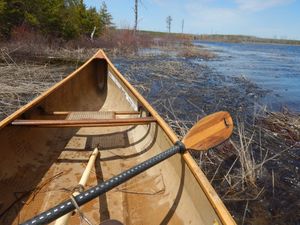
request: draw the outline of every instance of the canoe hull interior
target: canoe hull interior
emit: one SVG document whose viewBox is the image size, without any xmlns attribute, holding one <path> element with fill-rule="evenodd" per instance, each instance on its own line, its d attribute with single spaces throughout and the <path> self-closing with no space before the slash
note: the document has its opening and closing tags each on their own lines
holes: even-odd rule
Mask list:
<svg viewBox="0 0 300 225">
<path fill-rule="evenodd" d="M 26 220 L 64 200 L 69 197 L 76 186 L 86 165 L 93 148 L 98 147 L 100 151 L 87 184 L 87 188 L 96 185 L 158 153 L 172 146 L 174 141 L 162 126 L 156 122 L 139 125 L 82 127 L 49 127 L 15 126 L 9 124 L 15 119 L 67 119 L 65 114 L 56 114 L 52 112 L 91 111 L 111 111 L 115 112 L 140 110 L 141 114 L 121 115 L 121 118 L 133 118 L 152 115 L 148 107 L 135 96 L 130 89 L 117 74 L 112 66 L 101 52 L 53 88 L 17 112 L 5 121 L 0 123 L 1 162 L 0 167 L 0 189 L 1 195 L 0 206 L 0 224 L 17 224 Z M 220 224 L 226 222 L 218 212 L 197 180 L 193 172 L 182 155 L 176 155 L 94 200 L 83 206 L 82 211 L 93 224 L 98 224 L 109 219 L 115 219 L 127 224 Z M 70 224 L 79 224 L 79 218 L 77 214 L 71 216 Z"/>
</svg>

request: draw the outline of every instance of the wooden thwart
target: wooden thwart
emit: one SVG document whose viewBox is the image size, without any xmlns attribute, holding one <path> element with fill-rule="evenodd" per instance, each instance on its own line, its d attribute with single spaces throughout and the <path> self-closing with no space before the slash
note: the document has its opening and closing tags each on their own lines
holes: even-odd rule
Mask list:
<svg viewBox="0 0 300 225">
<path fill-rule="evenodd" d="M 152 122 L 156 122 L 156 119 L 152 117 L 143 117 L 141 118 L 131 118 L 109 119 L 87 120 L 16 120 L 11 123 L 11 125 L 16 126 L 29 126 L 48 127 L 87 127 L 108 126 L 120 126 L 137 125 L 148 124 Z"/>
<path fill-rule="evenodd" d="M 117 115 L 138 115 L 141 113 L 137 111 L 115 111 L 114 114 Z M 55 111 L 50 114 L 55 115 L 68 115 L 68 114 L 76 112 L 77 111 Z"/>
</svg>

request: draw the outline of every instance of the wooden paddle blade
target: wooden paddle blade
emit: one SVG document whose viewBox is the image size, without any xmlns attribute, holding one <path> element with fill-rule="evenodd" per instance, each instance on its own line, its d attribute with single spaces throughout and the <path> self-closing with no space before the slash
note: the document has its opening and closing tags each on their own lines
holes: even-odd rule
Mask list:
<svg viewBox="0 0 300 225">
<path fill-rule="evenodd" d="M 185 145 L 186 149 L 191 149 L 201 151 L 207 150 L 223 142 L 231 136 L 233 129 L 233 121 L 229 113 L 225 111 L 221 111 L 207 116 L 198 121 L 189 131 L 183 139 L 182 141 Z"/>
</svg>

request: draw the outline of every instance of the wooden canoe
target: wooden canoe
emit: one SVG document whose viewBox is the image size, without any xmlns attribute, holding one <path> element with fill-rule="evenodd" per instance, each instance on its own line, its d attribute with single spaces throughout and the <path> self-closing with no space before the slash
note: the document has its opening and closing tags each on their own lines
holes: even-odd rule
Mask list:
<svg viewBox="0 0 300 225">
<path fill-rule="evenodd" d="M 94 148 L 98 147 L 100 152 L 87 182 L 87 187 L 94 186 L 131 167 L 172 146 L 178 139 L 175 134 L 166 123 L 151 106 L 130 84 L 118 71 L 101 49 L 94 56 L 78 69 L 67 77 L 31 102 L 0 122 L 0 141 L 1 145 L 0 156 L 0 224 L 18 224 L 44 211 L 69 197 L 76 186 Z M 187 152 L 182 155 L 176 155 L 94 200 L 81 207 L 82 212 L 94 225 L 110 219 L 118 220 L 124 224 L 192 224 L 235 224 L 234 220 L 190 154 Z M 70 224 L 79 224 L 79 218 L 77 214 L 70 217 Z"/>
</svg>

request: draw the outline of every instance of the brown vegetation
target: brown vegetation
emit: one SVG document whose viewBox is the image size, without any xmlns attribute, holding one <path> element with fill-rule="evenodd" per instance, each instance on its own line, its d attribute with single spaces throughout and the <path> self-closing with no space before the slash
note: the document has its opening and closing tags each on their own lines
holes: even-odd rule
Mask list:
<svg viewBox="0 0 300 225">
<path fill-rule="evenodd" d="M 203 49 L 199 48 L 201 47 L 192 46 L 188 46 L 183 48 L 179 51 L 178 56 L 180 56 L 188 58 L 198 58 L 196 57 L 207 59 L 212 59 L 216 57 L 216 56 L 213 52 Z"/>
<path fill-rule="evenodd" d="M 71 65 L 57 66 L 52 66 L 48 64 L 17 64 L 11 56 L 3 49 L 2 49 L 0 53 L 0 59 L 6 63 L 0 63 L 1 72 L 0 75 L 0 120 L 11 114 L 22 106 L 26 104 L 41 93 L 45 91 L 54 84 L 65 77 L 65 75 L 75 69 L 76 65 L 70 66 Z"/>
</svg>

